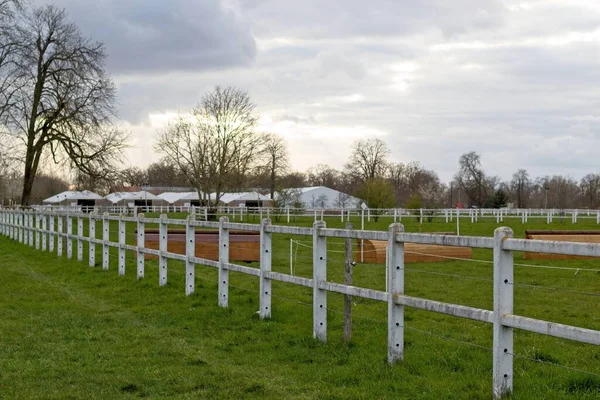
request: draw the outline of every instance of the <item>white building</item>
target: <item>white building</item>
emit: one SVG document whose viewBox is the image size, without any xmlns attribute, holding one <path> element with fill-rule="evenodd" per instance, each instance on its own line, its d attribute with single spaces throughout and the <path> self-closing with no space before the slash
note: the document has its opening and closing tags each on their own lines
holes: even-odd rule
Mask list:
<svg viewBox="0 0 600 400">
<path fill-rule="evenodd" d="M 197 191 L 191 191 L 189 192 L 166 192 L 156 195 L 160 198 L 166 202 L 170 205 L 175 206 L 181 206 L 185 207 L 194 206 L 200 206 L 200 199 L 199 195 Z"/>
<path fill-rule="evenodd" d="M 43 199 L 43 204 L 57 206 L 59 205 L 64 206 L 77 207 L 75 206 L 93 207 L 96 205 L 96 201 L 103 200 L 103 197 L 95 193 L 85 190 L 87 191 L 66 191 L 53 196 L 44 200 Z"/>
<path fill-rule="evenodd" d="M 286 200 L 288 206 L 293 206 L 293 203 L 298 202 L 302 203 L 305 208 L 335 209 L 358 208 L 363 201 L 363 200 L 342 192 L 323 186 L 317 186 L 313 187 L 295 188 L 286 189 L 285 192 L 289 200 Z"/>
<path fill-rule="evenodd" d="M 257 192 L 240 192 L 236 193 L 223 193 L 220 199 L 220 203 L 230 206 L 255 207 L 267 207 L 271 206 L 271 200 L 269 195 L 263 195 Z"/>
<path fill-rule="evenodd" d="M 163 200 L 149 192 L 145 191 L 138 191 L 136 192 L 119 192 L 111 193 L 104 198 L 109 201 L 114 205 L 127 206 L 133 207 L 134 206 L 150 206 L 155 205 L 154 202 Z"/>
</svg>

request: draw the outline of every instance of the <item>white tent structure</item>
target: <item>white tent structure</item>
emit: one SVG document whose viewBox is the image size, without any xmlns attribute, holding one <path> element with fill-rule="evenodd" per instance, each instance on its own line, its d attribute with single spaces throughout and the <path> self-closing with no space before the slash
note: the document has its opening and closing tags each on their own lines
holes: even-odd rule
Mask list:
<svg viewBox="0 0 600 400">
<path fill-rule="evenodd" d="M 241 192 L 237 193 L 225 193 L 221 196 L 220 201 L 223 204 L 233 206 L 260 207 L 267 206 L 267 204 L 263 204 L 271 201 L 269 195 L 263 195 L 257 192 Z M 215 194 L 210 195 L 215 197 Z"/>
<path fill-rule="evenodd" d="M 111 193 L 104 198 L 109 201 L 114 205 L 137 206 L 152 205 L 154 200 L 162 200 L 154 194 L 146 191 L 138 191 L 136 192 L 119 192 Z"/>
<path fill-rule="evenodd" d="M 298 201 L 303 204 L 305 208 L 330 209 L 342 209 L 359 207 L 363 201 L 360 199 L 345 193 L 323 186 L 317 186 L 313 187 L 293 188 L 286 189 L 287 193 L 291 195 L 292 199 L 290 199 L 288 206 L 292 206 L 294 202 Z"/>
<path fill-rule="evenodd" d="M 186 204 L 192 205 L 196 205 L 200 203 L 200 198 L 198 192 L 195 191 L 191 192 L 164 192 L 156 196 L 171 205 L 179 205 L 183 206 Z"/>
<path fill-rule="evenodd" d="M 85 190 L 87 191 L 66 191 L 53 196 L 43 200 L 43 204 L 52 205 L 80 206 L 89 206 L 94 207 L 97 200 L 102 200 L 103 197 L 95 193 Z"/>
</svg>

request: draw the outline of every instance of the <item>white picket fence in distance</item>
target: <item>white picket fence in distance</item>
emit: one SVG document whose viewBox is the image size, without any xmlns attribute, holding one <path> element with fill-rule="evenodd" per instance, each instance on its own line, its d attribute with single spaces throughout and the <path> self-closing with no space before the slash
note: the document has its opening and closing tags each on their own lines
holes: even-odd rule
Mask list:
<svg viewBox="0 0 600 400">
<path fill-rule="evenodd" d="M 511 228 L 497 228 L 493 238 L 464 236 L 405 233 L 401 223 L 392 223 L 388 231 L 377 231 L 334 229 L 327 228 L 324 221 L 316 220 L 312 228 L 273 225 L 266 218 L 259 225 L 229 222 L 227 217 L 222 217 L 219 222 L 196 221 L 192 218 L 183 219 L 170 219 L 164 214 L 158 219 L 145 218 L 142 214 L 133 217 L 91 214 L 0 209 L 0 233 L 13 240 L 40 248 L 40 235 L 43 248 L 53 252 L 55 239 L 57 254 L 62 254 L 64 240 L 67 244 L 67 256 L 72 258 L 73 240 L 77 241 L 77 257 L 81 260 L 79 243 L 87 242 L 89 247 L 89 266 L 95 266 L 95 245 L 102 245 L 102 268 L 109 269 L 109 253 L 111 248 L 118 250 L 118 274 L 125 274 L 124 256 L 127 250 L 137 254 L 136 275 L 139 280 L 144 278 L 144 253 L 159 256 L 159 286 L 167 283 L 168 260 L 180 260 L 186 263 L 186 296 L 195 292 L 195 265 L 205 265 L 219 269 L 218 306 L 227 308 L 229 293 L 229 271 L 255 276 L 260 280 L 259 313 L 262 319 L 271 317 L 271 282 L 276 281 L 313 288 L 313 336 L 322 341 L 327 341 L 327 291 L 388 303 L 388 362 L 395 363 L 404 359 L 404 308 L 409 307 L 493 324 L 493 398 L 498 399 L 513 390 L 514 328 L 600 346 L 600 331 L 515 315 L 513 296 L 514 283 L 513 252 L 520 251 L 600 257 L 600 244 L 514 239 Z M 404 295 L 404 243 L 428 244 L 493 249 L 493 311 Z M 388 241 L 389 251 L 387 262 L 389 291 L 382 291 L 327 281 L 327 238 L 344 238 Z M 272 271 L 272 238 L 273 234 L 291 234 L 313 237 L 313 278 L 306 278 Z M 260 232 L 260 268 L 238 265 L 229 262 L 229 229 Z M 195 227 L 219 229 L 219 262 L 195 257 Z M 186 255 L 167 252 L 167 224 L 186 227 Z M 144 248 L 144 227 L 146 223 L 159 224 L 159 250 Z M 127 222 L 135 223 L 138 231 L 136 246 L 125 244 Z M 118 222 L 118 243 L 109 241 L 110 222 Z M 96 221 L 102 221 L 102 240 L 96 237 Z M 84 235 L 82 221 L 86 217 L 89 221 L 89 235 Z M 73 233 L 73 219 L 77 220 L 77 234 Z M 66 221 L 67 232 L 62 231 Z M 54 230 L 56 218 L 58 230 Z"/>
</svg>

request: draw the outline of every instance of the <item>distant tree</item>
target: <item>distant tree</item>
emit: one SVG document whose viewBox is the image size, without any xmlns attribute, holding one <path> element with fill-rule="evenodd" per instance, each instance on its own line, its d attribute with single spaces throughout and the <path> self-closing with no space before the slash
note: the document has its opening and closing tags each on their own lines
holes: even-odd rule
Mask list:
<svg viewBox="0 0 600 400">
<path fill-rule="evenodd" d="M 463 154 L 460 158 L 459 163 L 460 169 L 455 176 L 455 180 L 462 190 L 469 198 L 471 204 L 481 207 L 488 198 L 488 196 L 491 191 L 486 181 L 486 177 L 481 167 L 480 157 L 475 151 Z"/>
<path fill-rule="evenodd" d="M 519 208 L 527 208 L 527 195 L 531 184 L 528 172 L 524 169 L 520 169 L 514 173 L 512 179 L 511 183 L 511 187 L 514 192 L 516 196 L 517 203 Z"/>
<path fill-rule="evenodd" d="M 68 190 L 70 186 L 66 180 L 57 176 L 41 173 L 36 175 L 31 196 L 33 204 L 41 204 L 43 200 L 61 192 Z"/>
<path fill-rule="evenodd" d="M 316 166 L 312 167 L 307 170 L 307 182 L 309 186 L 325 186 L 330 188 L 337 189 L 339 185 L 341 173 L 328 165 L 324 164 L 317 164 Z"/>
<path fill-rule="evenodd" d="M 373 138 L 375 139 L 357 140 L 352 145 L 352 152 L 345 168 L 348 173 L 356 179 L 360 181 L 372 180 L 376 178 L 384 176 L 388 167 L 388 163 L 387 158 L 390 152 L 386 144 L 381 139 Z"/>
<path fill-rule="evenodd" d="M 357 197 L 358 197 L 365 201 L 368 207 L 372 209 L 381 209 L 392 208 L 396 206 L 394 189 L 390 182 L 383 178 L 368 179 L 360 185 L 356 193 Z M 376 211 L 372 213 L 375 217 L 376 222 L 378 219 L 378 212 Z"/>
<path fill-rule="evenodd" d="M 286 174 L 281 177 L 280 182 L 282 188 L 299 188 L 307 186 L 307 178 L 305 174 L 300 172 L 291 172 Z"/>
<path fill-rule="evenodd" d="M 50 153 L 55 163 L 64 163 L 89 175 L 99 176 L 110 170 L 114 170 L 127 141 L 127 135 L 112 125 L 114 114 L 115 86 L 104 70 L 106 56 L 102 44 L 84 37 L 75 25 L 67 21 L 65 12 L 52 5 L 23 11 L 14 24 L 2 30 L 2 65 L 0 69 L 0 80 L 2 87 L 0 91 L 0 123 L 18 145 L 11 150 L 12 155 L 23 163 L 24 171 L 21 204 L 26 205 L 30 204 L 31 193 L 42 155 Z M 4 1 L 3 7 L 10 3 Z"/>
<path fill-rule="evenodd" d="M 495 192 L 493 198 L 492 204 L 492 208 L 501 208 L 506 207 L 506 206 L 508 202 L 508 197 L 505 191 L 501 189 Z"/>
<path fill-rule="evenodd" d="M 147 172 L 138 167 L 133 166 L 124 169 L 119 172 L 119 178 L 121 185 L 128 187 L 132 187 L 145 185 L 148 181 Z"/>
<path fill-rule="evenodd" d="M 592 173 L 584 176 L 581 180 L 580 184 L 585 201 L 586 206 L 590 208 L 597 208 L 599 204 L 600 194 L 600 174 L 596 174 Z"/>
<path fill-rule="evenodd" d="M 281 178 L 289 169 L 289 159 L 286 142 L 281 136 L 272 133 L 264 134 L 263 143 L 263 147 L 261 151 L 261 169 L 265 172 L 268 177 L 268 181 L 270 198 L 274 199 L 276 191 L 280 182 Z"/>
<path fill-rule="evenodd" d="M 204 95 L 199 105 L 187 115 L 181 115 L 165 129 L 159 133 L 155 150 L 165 155 L 166 160 L 178 167 L 203 198 L 206 204 L 216 205 L 227 190 L 235 190 L 244 187 L 246 172 L 255 167 L 262 143 L 262 137 L 254 131 L 258 119 L 254 105 L 246 92 L 236 88 L 217 86 L 214 90 Z M 212 198 L 208 198 L 211 193 L 216 195 Z"/>
<path fill-rule="evenodd" d="M 342 209 L 350 207 L 352 204 L 351 205 L 352 196 L 348 194 L 343 192 L 339 192 L 337 197 L 334 202 L 334 206 Z"/>
<path fill-rule="evenodd" d="M 153 163 L 149 165 L 145 172 L 147 176 L 147 182 L 148 186 L 167 187 L 185 186 L 189 185 L 185 177 L 175 164 L 171 163 L 167 159 L 163 159 L 158 162 Z"/>
</svg>

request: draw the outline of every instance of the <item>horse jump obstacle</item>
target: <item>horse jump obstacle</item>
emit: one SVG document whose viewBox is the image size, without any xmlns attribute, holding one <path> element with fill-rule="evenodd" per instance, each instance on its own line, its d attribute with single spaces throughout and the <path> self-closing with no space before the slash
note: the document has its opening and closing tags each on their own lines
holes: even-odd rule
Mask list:
<svg viewBox="0 0 600 400">
<path fill-rule="evenodd" d="M 526 239 L 555 241 L 585 243 L 600 243 L 600 231 L 594 230 L 590 231 L 590 230 L 569 231 L 565 230 L 526 230 Z M 544 253 L 528 252 L 524 252 L 524 259 L 555 260 L 593 259 L 596 257 L 589 257 L 573 255 Z"/>
<path fill-rule="evenodd" d="M 229 233 L 229 256 L 230 260 L 249 262 L 256 261 L 260 261 L 260 236 L 258 232 L 240 231 L 231 230 Z M 195 256 L 201 258 L 217 261 L 219 260 L 219 230 L 195 230 Z M 167 232 L 167 252 L 186 255 L 186 233 L 185 229 L 169 229 Z M 159 229 L 145 229 L 146 248 L 159 250 Z M 155 259 L 159 257 L 156 255 L 146 254 L 144 259 Z"/>
</svg>

